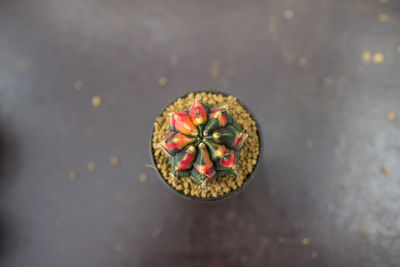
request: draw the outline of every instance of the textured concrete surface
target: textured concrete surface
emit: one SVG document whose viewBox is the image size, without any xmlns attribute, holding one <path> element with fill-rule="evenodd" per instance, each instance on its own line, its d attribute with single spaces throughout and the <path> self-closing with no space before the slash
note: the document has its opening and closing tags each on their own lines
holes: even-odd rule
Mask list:
<svg viewBox="0 0 400 267">
<path fill-rule="evenodd" d="M 13 1 L 1 0 L 0 8 L 0 266 L 333 266 L 400 266 L 400 76 L 400 2 L 394 0 L 216 1 L 99 1 L 59 0 Z M 174 98 L 190 90 L 214 88 L 237 96 L 254 111 L 263 127 L 265 149 L 263 161 L 255 179 L 244 192 L 227 201 L 209 204 L 192 202 L 178 198 L 163 186 L 152 169 L 144 167 L 150 162 L 148 148 L 151 127 L 159 111 Z M 96 108 L 91 105 L 92 96 L 100 96 L 103 105 Z M 121 162 L 115 166 L 110 163 L 111 156 L 118 156 Z M 88 171 L 87 164 L 92 161 L 97 165 L 94 171 Z"/>
</svg>

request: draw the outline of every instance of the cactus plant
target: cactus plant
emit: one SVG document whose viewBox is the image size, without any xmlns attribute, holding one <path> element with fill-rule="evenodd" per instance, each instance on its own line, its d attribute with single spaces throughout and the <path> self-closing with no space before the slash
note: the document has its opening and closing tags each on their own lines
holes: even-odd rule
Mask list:
<svg viewBox="0 0 400 267">
<path fill-rule="evenodd" d="M 172 177 L 190 177 L 200 185 L 205 186 L 211 181 L 221 176 L 236 173 L 237 171 L 236 167 L 241 149 L 248 136 L 246 130 L 242 130 L 230 114 L 227 105 L 213 107 L 203 103 L 200 99 L 196 98 L 191 106 L 188 110 L 182 112 L 170 113 L 169 131 L 164 138 L 158 145 L 170 158 Z"/>
</svg>

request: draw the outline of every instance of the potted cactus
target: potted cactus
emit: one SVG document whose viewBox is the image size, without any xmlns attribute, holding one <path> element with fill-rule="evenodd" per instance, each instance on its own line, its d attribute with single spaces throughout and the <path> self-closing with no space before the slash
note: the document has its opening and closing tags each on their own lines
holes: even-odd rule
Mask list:
<svg viewBox="0 0 400 267">
<path fill-rule="evenodd" d="M 254 171 L 260 160 L 261 152 L 261 133 L 260 128 L 254 117 L 246 107 L 234 97 L 221 93 L 208 91 L 191 93 L 177 99 L 165 109 L 157 119 L 153 127 L 151 147 L 151 157 L 163 181 L 172 189 L 181 196 L 195 200 L 211 200 L 224 199 L 242 190 L 248 183 Z"/>
</svg>

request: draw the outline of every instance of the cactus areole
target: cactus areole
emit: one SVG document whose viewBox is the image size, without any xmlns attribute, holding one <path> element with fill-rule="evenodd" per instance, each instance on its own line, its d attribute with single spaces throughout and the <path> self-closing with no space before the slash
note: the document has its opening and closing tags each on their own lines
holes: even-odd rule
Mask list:
<svg viewBox="0 0 400 267">
<path fill-rule="evenodd" d="M 200 99 L 196 98 L 190 108 L 185 111 L 174 113 L 170 113 L 169 131 L 163 140 L 157 145 L 170 157 L 171 171 L 171 176 L 176 177 L 191 177 L 194 181 L 203 186 L 207 185 L 211 181 L 221 176 L 237 173 L 236 167 L 239 157 L 241 149 L 248 136 L 246 130 L 242 130 L 230 114 L 228 106 L 226 105 L 215 107 L 203 103 Z"/>
</svg>

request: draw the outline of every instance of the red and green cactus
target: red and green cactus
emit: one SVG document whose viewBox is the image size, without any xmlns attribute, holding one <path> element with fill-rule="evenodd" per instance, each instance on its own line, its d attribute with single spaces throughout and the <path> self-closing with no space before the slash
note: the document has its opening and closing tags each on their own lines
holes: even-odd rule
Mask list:
<svg viewBox="0 0 400 267">
<path fill-rule="evenodd" d="M 174 113 L 170 113 L 170 121 L 169 132 L 158 146 L 170 157 L 172 177 L 190 177 L 195 181 L 203 186 L 220 176 L 237 173 L 236 168 L 241 148 L 248 136 L 246 130 L 242 130 L 229 113 L 227 105 L 216 107 L 209 106 L 196 98 L 191 106 L 187 111 Z"/>
</svg>

